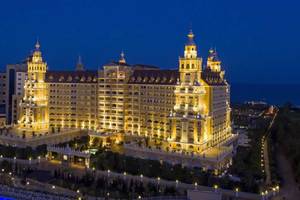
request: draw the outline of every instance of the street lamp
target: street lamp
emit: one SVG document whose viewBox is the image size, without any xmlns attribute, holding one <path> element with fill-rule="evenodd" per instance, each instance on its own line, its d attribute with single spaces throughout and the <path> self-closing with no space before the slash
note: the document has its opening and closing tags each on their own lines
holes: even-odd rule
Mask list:
<svg viewBox="0 0 300 200">
<path fill-rule="evenodd" d="M 215 184 L 214 187 L 215 193 L 217 191 L 218 187 L 219 186 Z"/>
<path fill-rule="evenodd" d="M 236 189 L 235 187 L 235 196 L 238 197 L 239 190 L 238 186 Z"/>
<path fill-rule="evenodd" d="M 272 193 L 274 197 L 276 193 L 276 187 L 272 187 L 272 190 L 273 192 Z"/>
<path fill-rule="evenodd" d="M 261 192 L 262 200 L 266 199 L 263 197 L 265 197 L 265 193 L 263 192 Z"/>
</svg>

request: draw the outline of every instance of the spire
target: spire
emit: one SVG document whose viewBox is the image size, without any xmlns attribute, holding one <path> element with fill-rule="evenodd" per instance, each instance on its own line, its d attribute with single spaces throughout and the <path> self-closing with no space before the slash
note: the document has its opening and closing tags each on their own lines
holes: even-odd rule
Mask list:
<svg viewBox="0 0 300 200">
<path fill-rule="evenodd" d="M 125 56 L 124 52 L 122 51 L 120 55 L 119 63 L 125 64 L 126 63 Z"/>
<path fill-rule="evenodd" d="M 30 55 L 30 60 L 32 60 L 34 62 L 42 62 L 43 58 L 42 60 L 42 57 L 40 49 L 40 44 L 38 40 L 37 39 L 35 46 L 35 50 L 33 51 L 31 57 Z"/>
<path fill-rule="evenodd" d="M 218 56 L 216 49 L 210 48 L 208 53 L 207 64 L 207 68 L 214 72 L 220 72 L 221 70 L 221 61 Z"/>
<path fill-rule="evenodd" d="M 195 45 L 194 40 L 194 35 L 191 29 L 190 31 L 187 36 L 188 36 L 188 40 L 187 45 Z"/>
<path fill-rule="evenodd" d="M 209 51 L 209 56 L 208 57 L 213 61 L 220 61 L 220 60 L 217 53 L 216 48 L 212 49 L 214 48 L 210 48 Z"/>
<path fill-rule="evenodd" d="M 39 50 L 40 48 L 39 40 L 37 39 L 35 46 L 36 50 Z"/>
<path fill-rule="evenodd" d="M 187 58 L 197 58 L 197 47 L 195 42 L 194 41 L 194 35 L 191 29 L 190 32 L 187 34 L 188 40 L 185 45 L 184 57 Z"/>
<path fill-rule="evenodd" d="M 76 66 L 76 71 L 84 71 L 84 69 L 85 71 L 84 66 L 82 62 L 81 56 L 79 54 L 78 59 Z"/>
</svg>

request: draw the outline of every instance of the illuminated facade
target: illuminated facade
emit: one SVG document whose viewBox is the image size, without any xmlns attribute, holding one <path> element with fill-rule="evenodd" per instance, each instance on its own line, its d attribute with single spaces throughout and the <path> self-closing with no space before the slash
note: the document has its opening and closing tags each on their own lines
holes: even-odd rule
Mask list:
<svg viewBox="0 0 300 200">
<path fill-rule="evenodd" d="M 160 140 L 164 150 L 179 150 L 187 152 L 201 153 L 209 148 L 228 141 L 232 137 L 230 117 L 230 101 L 229 86 L 224 78 L 224 71 L 221 70 L 221 63 L 217 55 L 216 51 L 211 49 L 207 61 L 207 65 L 203 70 L 202 63 L 202 58 L 197 55 L 197 47 L 194 41 L 194 36 L 191 31 L 188 35 L 188 41 L 185 46 L 184 57 L 179 57 L 179 70 L 162 70 L 153 68 L 147 69 L 132 69 L 127 86 L 127 93 L 125 101 L 125 119 L 124 130 L 125 134 L 147 137 Z"/>
<path fill-rule="evenodd" d="M 31 58 L 28 62 L 28 77 L 25 84 L 24 98 L 20 105 L 19 128 L 44 129 L 58 129 L 62 128 L 91 130 L 91 141 L 98 135 L 122 135 L 128 138 L 133 137 L 147 138 L 160 142 L 162 151 L 181 151 L 199 154 L 226 143 L 232 138 L 230 115 L 230 88 L 224 77 L 224 72 L 221 68 L 221 63 L 215 50 L 210 49 L 206 64 L 203 68 L 203 59 L 198 55 L 197 46 L 194 41 L 194 34 L 190 32 L 184 50 L 184 56 L 180 57 L 178 70 L 163 70 L 156 67 L 143 65 L 127 65 L 123 52 L 119 61 L 106 64 L 98 72 L 85 70 L 80 57 L 75 71 L 46 71 L 47 65 L 43 62 L 38 44 Z"/>
<path fill-rule="evenodd" d="M 119 133 L 124 133 L 125 131 L 124 127 L 125 119 L 125 102 L 127 98 L 127 86 L 128 78 L 131 72 L 131 67 L 127 65 L 123 54 L 122 52 L 121 57 L 119 62 L 112 62 L 103 66 L 103 70 L 99 70 L 98 89 L 98 131 L 102 132 Z"/>
<path fill-rule="evenodd" d="M 229 97 L 229 87 L 223 77 L 224 71 L 221 71 L 220 64 L 216 51 L 210 49 L 207 61 L 207 66 L 202 72 L 202 58 L 198 57 L 197 51 L 197 47 L 193 39 L 194 35 L 191 31 L 188 35 L 188 41 L 185 46 L 184 57 L 179 57 L 179 80 L 175 87 L 175 105 L 170 115 L 170 119 L 171 133 L 169 139 L 170 142 L 179 145 L 186 150 L 190 149 L 194 152 L 200 152 L 221 142 L 223 142 L 231 136 Z"/>
<path fill-rule="evenodd" d="M 38 131 L 44 130 L 48 130 L 49 126 L 48 99 L 48 91 L 47 84 L 45 81 L 45 76 L 47 68 L 47 64 L 43 61 L 38 41 L 35 46 L 36 48 L 30 59 L 29 59 L 27 63 L 28 71 L 27 79 L 25 81 L 24 95 L 23 100 L 19 103 L 20 108 L 19 127 L 20 129 Z"/>
<path fill-rule="evenodd" d="M 46 77 L 46 81 L 48 85 L 48 89 L 49 99 L 48 103 L 49 105 L 49 124 L 51 128 L 56 130 L 65 128 L 80 129 L 88 129 L 93 130 L 96 128 L 97 104 L 97 71 L 85 71 L 51 71 L 47 72 Z"/>
</svg>

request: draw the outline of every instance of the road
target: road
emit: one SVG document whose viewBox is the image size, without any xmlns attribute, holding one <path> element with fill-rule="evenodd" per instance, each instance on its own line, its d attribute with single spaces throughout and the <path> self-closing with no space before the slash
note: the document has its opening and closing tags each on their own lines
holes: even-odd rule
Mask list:
<svg viewBox="0 0 300 200">
<path fill-rule="evenodd" d="M 266 177 L 265 183 L 267 186 L 271 186 L 271 175 L 269 163 L 268 146 L 268 138 L 270 134 L 270 131 L 272 127 L 277 116 L 278 109 L 276 109 L 275 113 L 271 122 L 266 132 L 264 142 L 262 147 L 263 149 L 264 165 Z"/>
</svg>

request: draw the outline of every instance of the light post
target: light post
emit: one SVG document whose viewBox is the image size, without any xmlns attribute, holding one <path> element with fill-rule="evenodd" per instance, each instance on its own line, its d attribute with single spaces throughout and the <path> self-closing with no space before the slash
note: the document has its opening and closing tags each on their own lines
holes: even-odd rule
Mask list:
<svg viewBox="0 0 300 200">
<path fill-rule="evenodd" d="M 143 185 L 143 174 L 141 174 L 140 177 L 142 185 Z"/>
<path fill-rule="evenodd" d="M 239 195 L 239 188 L 235 188 L 235 197 L 238 197 Z"/>
<path fill-rule="evenodd" d="M 266 189 L 265 194 L 265 199 L 268 199 L 268 191 Z"/>
<path fill-rule="evenodd" d="M 109 179 L 110 172 L 109 168 L 107 171 L 107 175 Z"/>
<path fill-rule="evenodd" d="M 160 181 L 160 177 L 157 177 L 157 188 L 160 193 L 159 185 Z"/>
<path fill-rule="evenodd" d="M 272 187 L 272 190 L 273 198 L 276 194 L 276 187 L 274 187 L 276 186 Z"/>
<path fill-rule="evenodd" d="M 15 155 L 14 160 L 13 164 L 14 162 L 13 172 L 15 172 L 16 168 L 16 159 L 17 159 Z"/>
<path fill-rule="evenodd" d="M 218 189 L 218 185 L 215 184 L 214 186 L 214 190 L 216 193 Z"/>
<path fill-rule="evenodd" d="M 262 198 L 260 199 L 265 200 L 265 193 L 263 192 L 261 192 L 261 196 Z"/>
</svg>

